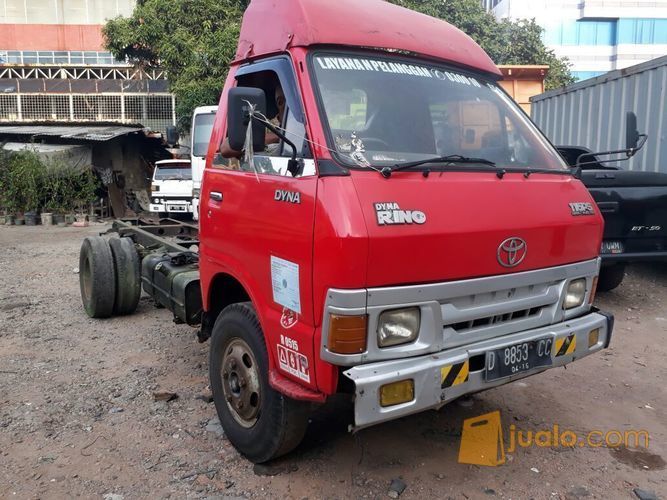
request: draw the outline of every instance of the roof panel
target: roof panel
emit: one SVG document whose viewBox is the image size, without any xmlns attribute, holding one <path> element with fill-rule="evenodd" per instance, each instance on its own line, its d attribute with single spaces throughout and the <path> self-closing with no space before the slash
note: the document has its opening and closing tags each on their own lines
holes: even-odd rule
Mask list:
<svg viewBox="0 0 667 500">
<path fill-rule="evenodd" d="M 400 50 L 423 55 L 500 76 L 500 72 L 485 52 L 466 34 L 446 22 L 379 0 L 252 0 L 244 15 L 236 58 L 242 60 L 259 56 L 283 52 L 291 46 L 335 45 Z"/>
<path fill-rule="evenodd" d="M 110 140 L 117 137 L 141 131 L 144 129 L 140 127 L 114 126 L 86 126 L 32 125 L 0 125 L 0 136 L 5 135 L 16 135 L 37 137 L 46 136 L 97 142 Z"/>
</svg>

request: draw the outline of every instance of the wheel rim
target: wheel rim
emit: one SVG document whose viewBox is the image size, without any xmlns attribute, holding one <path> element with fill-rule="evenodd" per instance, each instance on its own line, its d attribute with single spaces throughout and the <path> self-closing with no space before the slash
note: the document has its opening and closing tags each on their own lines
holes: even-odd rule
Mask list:
<svg viewBox="0 0 667 500">
<path fill-rule="evenodd" d="M 247 343 L 239 338 L 235 338 L 228 345 L 223 355 L 221 370 L 221 375 L 223 391 L 226 402 L 231 414 L 240 425 L 246 428 L 252 427 L 258 419 L 261 400 L 260 381 L 255 357 Z"/>
</svg>

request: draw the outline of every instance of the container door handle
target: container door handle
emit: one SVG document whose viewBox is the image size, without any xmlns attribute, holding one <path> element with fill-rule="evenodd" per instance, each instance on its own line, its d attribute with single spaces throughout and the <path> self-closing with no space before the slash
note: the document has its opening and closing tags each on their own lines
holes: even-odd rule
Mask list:
<svg viewBox="0 0 667 500">
<path fill-rule="evenodd" d="M 598 202 L 597 204 L 599 208 L 602 213 L 615 213 L 619 212 L 619 203 L 617 202 Z"/>
<path fill-rule="evenodd" d="M 214 201 L 221 202 L 222 202 L 223 198 L 223 194 L 220 192 L 211 191 L 209 195 L 210 199 Z"/>
</svg>

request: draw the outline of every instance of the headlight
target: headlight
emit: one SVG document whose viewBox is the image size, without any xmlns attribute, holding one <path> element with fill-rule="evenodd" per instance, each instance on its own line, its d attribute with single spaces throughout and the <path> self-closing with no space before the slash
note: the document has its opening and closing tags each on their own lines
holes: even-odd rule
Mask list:
<svg viewBox="0 0 667 500">
<path fill-rule="evenodd" d="M 156 198 L 153 200 L 154 204 L 160 204 L 160 199 Z"/>
<path fill-rule="evenodd" d="M 577 279 L 572 281 L 568 284 L 567 291 L 563 307 L 566 310 L 581 306 L 584 302 L 586 291 L 586 279 L 582 278 L 583 279 Z"/>
<path fill-rule="evenodd" d="M 378 345 L 381 347 L 388 347 L 408 343 L 414 341 L 418 335 L 420 324 L 420 307 L 411 307 L 409 308 L 396 309 L 382 312 L 379 317 L 377 333 Z"/>
</svg>

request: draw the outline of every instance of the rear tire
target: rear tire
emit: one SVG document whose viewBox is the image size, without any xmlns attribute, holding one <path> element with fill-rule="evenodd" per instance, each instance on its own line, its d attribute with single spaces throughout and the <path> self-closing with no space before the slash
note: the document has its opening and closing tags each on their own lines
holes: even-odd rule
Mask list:
<svg viewBox="0 0 667 500">
<path fill-rule="evenodd" d="M 600 273 L 598 280 L 598 290 L 603 292 L 610 291 L 618 287 L 623 281 L 625 274 L 626 264 L 612 264 L 614 265 L 602 267 Z"/>
<path fill-rule="evenodd" d="M 79 265 L 79 276 L 81 296 L 84 308 L 90 318 L 107 318 L 112 315 L 114 308 L 116 284 L 115 279 L 115 272 L 112 254 L 107 240 L 99 236 L 85 238 L 81 247 Z"/>
<path fill-rule="evenodd" d="M 249 302 L 230 305 L 224 309 L 216 321 L 212 331 L 209 370 L 212 393 L 217 412 L 225 433 L 237 450 L 254 463 L 262 463 L 287 453 L 296 447 L 302 440 L 306 430 L 309 414 L 309 404 L 290 399 L 270 387 L 268 380 L 269 365 L 266 344 L 255 310 Z"/>
<path fill-rule="evenodd" d="M 138 253 L 132 240 L 126 237 L 112 238 L 109 242 L 114 264 L 116 285 L 114 307 L 113 313 L 117 315 L 126 315 L 134 313 L 137 307 L 141 293 L 140 261 Z"/>
</svg>

